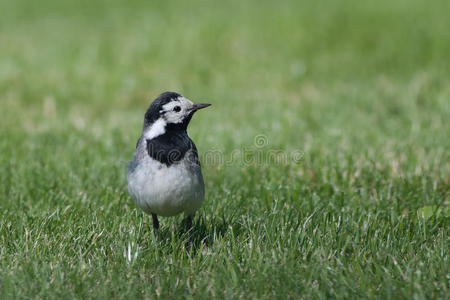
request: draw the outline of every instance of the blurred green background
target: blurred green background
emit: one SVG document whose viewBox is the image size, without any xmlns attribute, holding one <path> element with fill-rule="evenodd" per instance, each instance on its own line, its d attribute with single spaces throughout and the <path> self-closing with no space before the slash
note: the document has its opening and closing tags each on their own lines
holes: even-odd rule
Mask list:
<svg viewBox="0 0 450 300">
<path fill-rule="evenodd" d="M 450 2 L 446 0 L 424 1 L 201 1 L 0 1 L 0 210 L 0 297 L 5 298 L 74 297 L 78 298 L 182 296 L 203 297 L 295 298 L 304 297 L 407 297 L 445 298 L 448 293 L 448 220 L 450 125 Z M 125 171 L 141 129 L 144 112 L 154 98 L 166 90 L 179 92 L 195 102 L 210 102 L 214 106 L 194 116 L 189 132 L 200 152 L 219 151 L 228 160 L 236 149 L 295 151 L 303 153 L 301 162 L 244 164 L 239 159 L 230 164 L 202 162 L 208 197 L 198 215 L 193 251 L 186 251 L 186 236 L 177 234 L 180 218 L 162 219 L 162 237 L 152 237 L 148 217 L 137 210 L 126 192 Z M 255 147 L 254 138 L 263 134 L 268 144 L 261 148 Z"/>
</svg>

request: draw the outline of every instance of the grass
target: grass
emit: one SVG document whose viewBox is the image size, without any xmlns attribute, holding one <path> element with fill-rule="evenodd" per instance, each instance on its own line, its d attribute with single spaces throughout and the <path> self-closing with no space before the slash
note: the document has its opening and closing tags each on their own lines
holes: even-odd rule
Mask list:
<svg viewBox="0 0 450 300">
<path fill-rule="evenodd" d="M 191 2 L 135 1 L 0 1 L 0 111 L 0 298 L 206 298 L 365 298 L 448 299 L 450 278 L 449 262 L 450 36 L 449 1 L 439 0 L 428 3 L 421 1 L 267 1 Z M 141 127 L 144 111 L 153 98 L 165 90 L 178 91 L 194 101 L 211 102 L 213 106 L 195 116 L 188 131 L 200 150 L 208 197 L 196 217 L 190 247 L 187 235 L 180 230 L 181 217 L 161 219 L 161 232 L 156 238 L 150 229 L 152 220 L 135 207 L 126 190 L 126 162 L 131 158 Z"/>
</svg>

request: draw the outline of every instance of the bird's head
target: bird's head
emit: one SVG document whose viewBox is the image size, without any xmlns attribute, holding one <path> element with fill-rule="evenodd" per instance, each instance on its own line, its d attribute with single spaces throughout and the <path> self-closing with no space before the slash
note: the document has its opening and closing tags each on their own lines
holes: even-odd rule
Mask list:
<svg viewBox="0 0 450 300">
<path fill-rule="evenodd" d="M 163 134 L 168 131 L 175 130 L 186 130 L 189 123 L 193 115 L 198 110 L 210 106 L 210 104 L 195 104 L 188 99 L 177 93 L 173 92 L 165 92 L 158 96 L 150 105 L 146 112 L 144 120 L 143 133 L 146 138 L 150 139 Z"/>
</svg>

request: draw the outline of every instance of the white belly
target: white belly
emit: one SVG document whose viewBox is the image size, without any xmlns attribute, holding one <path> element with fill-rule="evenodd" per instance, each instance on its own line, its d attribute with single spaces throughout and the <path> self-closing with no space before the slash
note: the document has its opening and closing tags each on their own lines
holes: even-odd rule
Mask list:
<svg viewBox="0 0 450 300">
<path fill-rule="evenodd" d="M 204 185 L 200 167 L 184 160 L 181 161 L 168 167 L 147 156 L 144 160 L 139 162 L 135 169 L 127 174 L 128 191 L 138 207 L 142 209 L 147 213 L 153 213 L 163 216 L 172 216 L 180 213 L 193 214 L 200 206 L 204 197 Z"/>
</svg>

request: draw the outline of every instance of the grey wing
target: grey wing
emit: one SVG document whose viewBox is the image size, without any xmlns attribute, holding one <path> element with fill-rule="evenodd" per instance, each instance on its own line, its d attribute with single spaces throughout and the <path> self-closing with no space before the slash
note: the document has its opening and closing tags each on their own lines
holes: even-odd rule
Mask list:
<svg viewBox="0 0 450 300">
<path fill-rule="evenodd" d="M 200 168 L 201 166 L 200 161 L 198 156 L 198 152 L 196 147 L 192 140 L 190 140 L 190 151 L 188 151 L 187 155 L 189 155 L 188 159 L 194 164 L 198 166 Z"/>
<path fill-rule="evenodd" d="M 142 135 L 138 140 L 136 144 L 136 149 L 137 149 L 142 139 Z"/>
<path fill-rule="evenodd" d="M 133 155 L 133 158 L 128 164 L 127 174 L 133 173 L 136 168 L 139 164 L 139 161 L 142 161 L 144 154 L 142 148 L 144 148 L 139 146 L 141 145 L 143 140 L 142 135 L 138 140 L 136 144 L 136 149 Z"/>
</svg>

